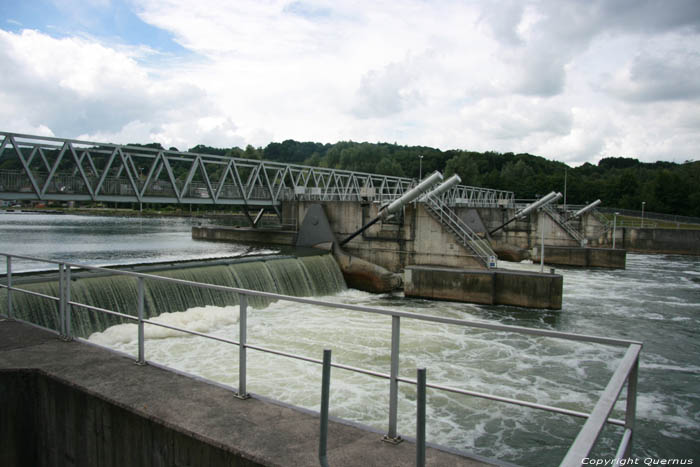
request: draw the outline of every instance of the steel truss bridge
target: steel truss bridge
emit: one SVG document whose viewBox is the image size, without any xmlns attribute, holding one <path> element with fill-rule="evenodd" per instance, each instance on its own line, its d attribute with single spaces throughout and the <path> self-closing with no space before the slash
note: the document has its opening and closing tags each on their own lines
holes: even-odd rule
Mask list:
<svg viewBox="0 0 700 467">
<path fill-rule="evenodd" d="M 192 204 L 242 207 L 247 214 L 248 208 L 258 210 L 273 209 L 278 215 L 281 202 L 294 200 L 391 202 L 418 183 L 416 179 L 257 160 L 103 143 L 4 132 L 0 133 L 0 200 L 25 200 Z M 443 194 L 443 201 L 452 206 L 514 208 L 514 192 L 459 185 Z"/>
</svg>

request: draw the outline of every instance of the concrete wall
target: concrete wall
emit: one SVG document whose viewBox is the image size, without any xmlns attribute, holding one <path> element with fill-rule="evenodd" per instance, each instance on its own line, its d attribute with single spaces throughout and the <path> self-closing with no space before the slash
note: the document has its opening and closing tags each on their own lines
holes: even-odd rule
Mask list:
<svg viewBox="0 0 700 467">
<path fill-rule="evenodd" d="M 507 305 L 530 308 L 559 310 L 562 306 L 563 286 L 563 276 L 556 274 L 541 274 L 522 271 L 494 270 L 476 270 L 445 268 L 422 266 L 410 266 L 406 268 L 404 280 L 404 292 L 407 297 L 416 297 L 494 305 Z"/>
<path fill-rule="evenodd" d="M 482 268 L 482 263 L 475 259 L 471 250 L 458 243 L 457 239 L 428 213 L 421 204 L 410 204 L 404 208 L 402 218 L 396 222 L 380 221 L 346 244 L 343 249 L 349 254 L 379 265 L 391 271 L 397 272 L 412 264 L 426 264 L 473 268 Z M 323 206 L 336 239 L 342 241 L 378 215 L 379 205 L 373 203 L 323 202 Z M 314 202 L 288 203 L 294 205 L 294 214 L 300 225 L 309 208 Z M 289 212 L 291 208 L 287 206 L 284 213 Z"/>
<path fill-rule="evenodd" d="M 626 250 L 620 249 L 587 248 L 577 247 L 555 247 L 546 245 L 544 249 L 544 260 L 545 264 L 576 266 L 585 267 L 595 267 L 624 269 L 626 266 Z M 540 262 L 539 249 L 538 245 L 536 252 L 533 256 L 533 262 Z"/>
<path fill-rule="evenodd" d="M 0 465 L 7 467 L 42 466 L 92 466 L 111 467 L 134 466 L 182 466 L 197 465 L 220 466 L 256 466 L 261 465 L 206 441 L 184 433 L 94 396 L 71 385 L 45 375 L 38 371 L 22 370 L 0 372 L 0 392 L 3 402 L 3 415 L 0 419 Z"/>
<path fill-rule="evenodd" d="M 636 252 L 677 254 L 700 255 L 700 230 L 694 230 L 643 228 L 632 228 L 624 227 L 617 229 L 616 243 L 616 247 L 625 249 Z"/>
<path fill-rule="evenodd" d="M 295 246 L 297 236 L 296 232 L 248 228 L 218 227 L 192 227 L 192 238 L 201 240 L 233 242 L 255 243 L 285 245 Z"/>
</svg>

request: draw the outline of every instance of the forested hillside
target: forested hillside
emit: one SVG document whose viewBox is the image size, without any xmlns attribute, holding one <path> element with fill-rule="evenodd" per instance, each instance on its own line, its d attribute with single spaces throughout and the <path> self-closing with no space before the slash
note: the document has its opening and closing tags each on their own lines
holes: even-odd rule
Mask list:
<svg viewBox="0 0 700 467">
<path fill-rule="evenodd" d="M 565 172 L 567 185 L 567 203 L 581 204 L 601 198 L 605 206 L 639 210 L 644 200 L 648 211 L 700 217 L 700 161 L 679 164 L 668 162 L 644 163 L 632 158 L 614 157 L 602 159 L 597 165 L 587 164 L 573 168 L 563 163 L 528 154 L 465 151 L 459 150 L 441 151 L 435 148 L 378 143 L 340 142 L 332 145 L 288 140 L 281 143 L 270 143 L 266 148 L 253 151 L 249 147 L 247 151 L 268 160 L 412 177 L 419 176 L 419 155 L 422 155 L 422 170 L 424 175 L 437 169 L 448 176 L 456 172 L 467 185 L 514 191 L 517 198 L 533 198 L 553 190 L 564 192 Z"/>
</svg>

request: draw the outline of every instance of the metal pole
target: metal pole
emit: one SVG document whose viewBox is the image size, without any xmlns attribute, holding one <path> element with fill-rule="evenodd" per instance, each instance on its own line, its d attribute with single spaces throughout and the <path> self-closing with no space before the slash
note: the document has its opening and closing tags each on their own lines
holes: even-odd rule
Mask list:
<svg viewBox="0 0 700 467">
<path fill-rule="evenodd" d="M 7 287 L 8 285 L 7 292 L 7 317 L 11 319 L 13 315 L 12 308 L 12 258 L 9 254 L 6 259 L 6 269 Z"/>
<path fill-rule="evenodd" d="M 141 276 L 138 279 L 138 365 L 145 365 L 145 354 L 144 331 L 144 280 Z"/>
<path fill-rule="evenodd" d="M 60 336 L 65 336 L 65 307 L 66 303 L 65 294 L 65 271 L 64 273 L 65 266 L 63 263 L 59 263 L 58 267 L 59 269 L 59 325 L 59 329 Z"/>
<path fill-rule="evenodd" d="M 71 297 L 71 289 L 70 285 L 71 279 L 71 267 L 66 264 L 64 274 L 65 278 L 64 280 L 65 290 L 64 294 L 65 298 L 65 337 L 67 340 L 71 340 L 71 307 L 70 303 Z"/>
<path fill-rule="evenodd" d="M 564 206 L 564 210 L 565 216 L 567 213 L 567 177 L 568 171 L 566 167 L 565 169 L 565 178 L 564 183 L 565 181 L 564 192 L 564 198 L 563 202 Z"/>
<path fill-rule="evenodd" d="M 423 155 L 419 155 L 419 181 L 422 180 L 422 163 Z"/>
<path fill-rule="evenodd" d="M 328 467 L 327 452 L 328 422 L 329 410 L 330 379 L 331 375 L 331 350 L 325 349 L 323 353 L 322 387 L 321 401 L 320 424 L 319 458 L 320 465 L 324 467 Z"/>
<path fill-rule="evenodd" d="M 633 440 L 633 436 L 636 414 L 637 382 L 638 378 L 639 358 L 638 356 L 628 376 L 627 387 L 627 395 L 625 421 L 625 428 L 630 430 L 631 434 L 630 435 L 628 444 L 624 456 L 625 458 L 630 457 Z"/>
<path fill-rule="evenodd" d="M 541 248 L 540 257 L 541 269 L 541 273 L 543 273 L 544 269 L 544 217 L 543 212 L 541 209 L 539 212 L 540 217 L 541 239 Z"/>
<path fill-rule="evenodd" d="M 246 295 L 240 294 L 239 317 L 239 383 L 238 392 L 235 396 L 241 399 L 246 399 L 250 397 L 246 389 L 246 369 L 247 359 L 246 355 L 247 329 L 247 310 L 248 300 Z"/>
<path fill-rule="evenodd" d="M 416 465 L 419 467 L 424 467 L 426 462 L 426 368 L 421 369 L 417 369 L 417 414 L 416 437 Z"/>
<path fill-rule="evenodd" d="M 397 434 L 398 389 L 399 354 L 400 332 L 400 316 L 392 316 L 391 356 L 390 381 L 389 419 L 389 426 L 388 433 L 382 440 L 397 444 L 403 440 Z"/>
<path fill-rule="evenodd" d="M 642 203 L 641 226 L 642 229 L 644 226 L 644 210 L 646 202 L 644 200 Z"/>
<path fill-rule="evenodd" d="M 612 244 L 612 248 L 615 249 L 616 235 L 616 220 L 618 213 L 614 213 L 614 223 L 613 227 Z"/>
</svg>

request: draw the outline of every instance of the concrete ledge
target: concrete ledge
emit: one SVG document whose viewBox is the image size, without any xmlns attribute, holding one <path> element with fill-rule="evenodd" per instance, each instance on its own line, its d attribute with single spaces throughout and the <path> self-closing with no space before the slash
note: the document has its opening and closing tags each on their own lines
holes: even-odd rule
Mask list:
<svg viewBox="0 0 700 467">
<path fill-rule="evenodd" d="M 294 231 L 288 231 L 272 229 L 236 227 L 192 227 L 192 238 L 203 240 L 232 242 L 255 243 L 271 244 L 292 246 L 296 245 L 297 239 L 297 233 Z"/>
<path fill-rule="evenodd" d="M 576 266 L 583 267 L 597 267 L 606 268 L 625 269 L 626 265 L 626 249 L 589 248 L 560 246 L 544 246 L 544 260 L 545 264 Z M 536 263 L 540 261 L 539 251 L 532 260 Z"/>
<path fill-rule="evenodd" d="M 152 366 L 138 366 L 130 359 L 101 348 L 79 342 L 63 342 L 55 334 L 24 323 L 0 319 L 0 396 L 3 400 L 3 415 L 0 419 L 0 465 L 10 467 L 27 465 L 132 466 L 184 465 L 231 466 L 318 466 L 318 415 L 254 397 L 247 400 L 236 399 L 230 390 Z M 379 434 L 348 424 L 332 421 L 329 425 L 328 458 L 332 466 L 384 466 L 415 465 L 415 445 L 407 441 L 397 446 L 382 442 Z M 430 447 L 427 451 L 428 465 L 478 466 L 488 463 Z"/>
<path fill-rule="evenodd" d="M 432 266 L 410 266 L 405 269 L 404 288 L 405 296 L 494 305 L 508 305 L 531 308 L 560 310 L 562 305 L 563 276 L 556 274 L 545 274 L 521 271 L 513 271 L 500 269 L 492 270 L 461 269 Z"/>
</svg>

